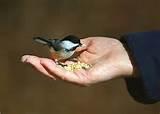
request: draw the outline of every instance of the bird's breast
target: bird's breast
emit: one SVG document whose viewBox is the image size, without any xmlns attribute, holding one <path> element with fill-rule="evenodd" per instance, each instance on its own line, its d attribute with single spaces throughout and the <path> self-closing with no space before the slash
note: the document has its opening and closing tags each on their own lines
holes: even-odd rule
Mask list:
<svg viewBox="0 0 160 114">
<path fill-rule="evenodd" d="M 67 52 L 63 49 L 58 51 L 53 50 L 55 49 L 50 49 L 51 55 L 52 60 L 53 59 L 60 60 L 64 60 L 70 58 L 74 53 L 74 51 Z"/>
</svg>

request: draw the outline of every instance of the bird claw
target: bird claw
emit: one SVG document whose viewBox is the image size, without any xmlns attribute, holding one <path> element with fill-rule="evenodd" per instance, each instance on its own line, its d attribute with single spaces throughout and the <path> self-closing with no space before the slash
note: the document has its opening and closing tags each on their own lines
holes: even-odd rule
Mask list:
<svg viewBox="0 0 160 114">
<path fill-rule="evenodd" d="M 58 61 L 54 62 L 57 64 L 55 65 L 59 65 L 63 67 L 68 65 L 66 64 Z"/>
</svg>

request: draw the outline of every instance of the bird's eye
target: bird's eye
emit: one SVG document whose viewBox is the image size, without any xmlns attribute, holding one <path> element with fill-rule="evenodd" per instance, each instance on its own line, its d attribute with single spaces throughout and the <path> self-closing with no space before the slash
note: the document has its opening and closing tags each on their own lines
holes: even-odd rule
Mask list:
<svg viewBox="0 0 160 114">
<path fill-rule="evenodd" d="M 65 51 L 69 52 L 70 50 L 69 49 L 65 49 Z"/>
</svg>

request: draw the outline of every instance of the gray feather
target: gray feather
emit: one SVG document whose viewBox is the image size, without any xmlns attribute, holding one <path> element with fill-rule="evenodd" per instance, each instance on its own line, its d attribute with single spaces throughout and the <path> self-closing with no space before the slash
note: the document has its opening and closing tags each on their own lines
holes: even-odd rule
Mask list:
<svg viewBox="0 0 160 114">
<path fill-rule="evenodd" d="M 39 43 L 46 45 L 51 45 L 52 43 L 52 41 L 48 39 L 45 39 L 41 37 L 34 37 L 33 40 Z"/>
</svg>

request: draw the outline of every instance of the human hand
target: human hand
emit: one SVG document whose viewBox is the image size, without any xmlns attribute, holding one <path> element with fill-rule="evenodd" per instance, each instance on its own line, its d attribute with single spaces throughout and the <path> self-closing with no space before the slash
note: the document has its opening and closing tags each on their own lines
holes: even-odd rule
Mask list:
<svg viewBox="0 0 160 114">
<path fill-rule="evenodd" d="M 127 52 L 123 46 L 120 41 L 117 40 L 112 38 L 100 37 L 88 37 L 90 38 L 81 39 L 82 44 L 86 45 L 84 46 L 86 47 L 79 48 L 75 51 L 80 52 L 80 55 L 78 57 L 79 60 L 85 63 L 93 65 L 90 69 L 86 70 L 83 69 L 79 70 L 73 72 L 67 71 L 63 68 L 55 64 L 54 60 L 53 60 L 46 58 L 41 58 L 36 56 L 30 55 L 24 55 L 22 58 L 22 62 L 30 64 L 36 68 L 39 71 L 45 75 L 50 77 L 54 79 L 58 78 L 63 80 L 81 85 L 90 85 L 96 83 L 102 82 L 116 78 L 118 78 L 124 76 L 129 76 L 131 77 L 133 73 L 133 65 L 132 65 L 128 55 Z"/>
</svg>

